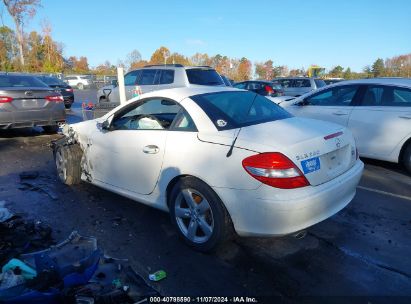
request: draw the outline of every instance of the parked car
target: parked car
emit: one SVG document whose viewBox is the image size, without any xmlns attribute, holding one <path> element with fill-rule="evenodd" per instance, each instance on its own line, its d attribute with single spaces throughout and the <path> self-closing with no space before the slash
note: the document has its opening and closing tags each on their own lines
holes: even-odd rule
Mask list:
<svg viewBox="0 0 411 304">
<path fill-rule="evenodd" d="M 56 89 L 63 97 L 64 101 L 65 108 L 69 109 L 72 105 L 74 102 L 74 94 L 73 89 L 71 86 L 57 78 L 48 76 L 37 76 L 38 79 L 45 83 L 52 88 Z"/>
<path fill-rule="evenodd" d="M 276 97 L 285 95 L 284 94 L 284 90 L 280 84 L 279 82 L 275 82 L 263 81 L 257 80 L 259 81 L 247 81 L 236 83 L 233 85 L 235 88 L 249 90 L 264 96 Z"/>
<path fill-rule="evenodd" d="M 233 86 L 233 82 L 227 77 L 223 75 L 220 75 L 224 82 L 226 86 L 231 87 Z"/>
<path fill-rule="evenodd" d="M 378 78 L 374 79 L 364 79 L 340 82 L 326 87 L 320 90 L 280 104 L 288 111 L 297 116 L 313 118 L 334 122 L 349 128 L 353 133 L 356 140 L 360 156 L 403 164 L 411 174 L 411 79 L 401 78 Z"/>
<path fill-rule="evenodd" d="M 126 101 L 134 97 L 137 85 L 141 93 L 146 93 L 151 91 L 181 87 L 212 86 L 226 86 L 220 75 L 212 68 L 207 66 L 184 66 L 180 64 L 170 64 L 166 65 L 148 65 L 143 68 L 134 70 L 127 73 L 124 78 L 126 93 Z M 100 102 L 120 103 L 118 86 L 109 85 L 100 89 L 97 94 L 97 99 Z"/>
<path fill-rule="evenodd" d="M 68 75 L 64 77 L 64 81 L 69 85 L 73 87 L 75 87 L 81 90 L 94 87 L 94 83 L 90 75 Z"/>
<path fill-rule="evenodd" d="M 46 132 L 57 132 L 59 124 L 64 123 L 66 117 L 62 95 L 35 77 L 26 75 L 6 74 L 0 75 L 0 129 L 20 128 L 25 127 L 39 126 L 43 127 Z"/>
<path fill-rule="evenodd" d="M 327 79 L 323 79 L 323 80 L 326 84 L 327 85 L 328 85 L 340 82 L 346 80 L 343 78 L 329 78 Z"/>
<path fill-rule="evenodd" d="M 364 165 L 357 157 L 355 142 L 351 132 L 340 125 L 308 119 L 295 117 L 264 97 L 253 92 L 224 87 L 200 87 L 163 90 L 145 94 L 118 107 L 100 118 L 67 126 L 62 130 L 66 136 L 53 144 L 58 175 L 63 182 L 70 185 L 83 180 L 156 208 L 170 212 L 172 222 L 183 240 L 195 249 L 203 251 L 213 250 L 233 229 L 241 236 L 279 236 L 294 233 L 330 217 L 343 208 L 353 199 Z"/>
<path fill-rule="evenodd" d="M 287 78 L 276 78 L 272 80 L 280 83 L 284 90 L 284 95 L 289 96 L 297 96 L 297 97 L 309 92 L 320 88 L 326 86 L 326 84 L 323 80 L 319 78 L 299 77 L 291 77 Z"/>
</svg>

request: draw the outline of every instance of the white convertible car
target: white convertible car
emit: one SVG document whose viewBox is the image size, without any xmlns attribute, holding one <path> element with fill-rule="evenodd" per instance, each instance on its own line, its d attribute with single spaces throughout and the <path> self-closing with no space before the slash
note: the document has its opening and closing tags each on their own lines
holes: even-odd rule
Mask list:
<svg viewBox="0 0 411 304">
<path fill-rule="evenodd" d="M 251 92 L 221 87 L 207 87 L 199 89 L 181 88 L 152 92 L 115 109 L 101 118 L 64 127 L 64 137 L 53 144 L 58 174 L 63 182 L 70 185 L 83 180 L 137 201 L 170 212 L 172 222 L 186 243 L 198 250 L 205 251 L 213 249 L 234 230 L 241 236 L 280 236 L 297 232 L 331 216 L 346 206 L 353 198 L 363 170 L 363 164 L 358 158 L 354 140 L 350 131 L 340 125 L 309 119 L 295 117 L 264 97 Z"/>
</svg>

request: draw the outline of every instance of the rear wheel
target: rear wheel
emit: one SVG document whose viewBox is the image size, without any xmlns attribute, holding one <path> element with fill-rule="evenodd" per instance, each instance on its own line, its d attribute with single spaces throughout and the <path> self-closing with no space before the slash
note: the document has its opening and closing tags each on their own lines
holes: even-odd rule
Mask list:
<svg viewBox="0 0 411 304">
<path fill-rule="evenodd" d="M 403 164 L 407 171 L 411 174 L 411 142 L 409 142 L 404 152 L 403 157 Z"/>
<path fill-rule="evenodd" d="M 56 148 L 55 155 L 55 160 L 57 172 L 59 179 L 64 183 L 68 185 L 72 185 L 77 184 L 81 182 L 81 162 L 82 152 L 81 148 L 77 145 L 71 145 L 67 146 L 60 146 Z"/>
<path fill-rule="evenodd" d="M 216 193 L 207 185 L 198 179 L 191 177 L 186 177 L 177 182 L 170 194 L 170 204 L 169 202 L 171 220 L 178 231 L 181 238 L 191 247 L 196 250 L 204 252 L 212 251 L 232 234 L 232 225 L 228 213 Z"/>
<path fill-rule="evenodd" d="M 57 133 L 59 129 L 59 126 L 57 125 L 53 125 L 49 126 L 43 126 L 44 131 L 47 133 Z"/>
</svg>

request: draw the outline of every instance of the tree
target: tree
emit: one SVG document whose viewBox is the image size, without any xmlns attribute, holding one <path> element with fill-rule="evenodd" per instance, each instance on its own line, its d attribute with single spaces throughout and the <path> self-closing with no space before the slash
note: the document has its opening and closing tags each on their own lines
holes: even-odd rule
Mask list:
<svg viewBox="0 0 411 304">
<path fill-rule="evenodd" d="M 19 53 L 20 59 L 20 63 L 22 67 L 25 65 L 24 52 L 24 33 L 23 29 L 25 21 L 29 18 L 32 18 L 36 13 L 36 9 L 41 6 L 41 0 L 2 0 L 8 12 L 12 18 L 15 24 L 15 31 L 18 43 Z"/>
<path fill-rule="evenodd" d="M 271 60 L 269 60 L 264 63 L 257 63 L 255 66 L 255 73 L 259 79 L 268 80 L 272 80 L 272 79 L 274 76 L 274 72 L 273 61 Z"/>
<path fill-rule="evenodd" d="M 352 77 L 352 73 L 350 68 L 348 67 L 347 67 L 343 74 L 343 78 L 346 79 L 351 79 Z"/>
<path fill-rule="evenodd" d="M 234 80 L 238 81 L 242 81 L 251 79 L 251 72 L 252 63 L 246 58 L 244 57 L 240 59 L 240 61 L 239 65 L 237 69 L 237 74 Z"/>
<path fill-rule="evenodd" d="M 125 62 L 126 68 L 128 70 L 130 70 L 132 66 L 136 64 L 136 63 L 141 61 L 142 58 L 140 53 L 137 49 L 134 50 L 128 54 L 127 54 Z"/>
<path fill-rule="evenodd" d="M 374 77 L 379 77 L 384 75 L 385 69 L 384 63 L 383 59 L 379 58 L 372 64 L 371 70 L 373 74 Z"/>
<path fill-rule="evenodd" d="M 208 55 L 206 54 L 197 53 L 191 57 L 190 60 L 190 61 L 192 65 L 201 66 L 206 66 L 211 65 L 211 61 Z"/>
<path fill-rule="evenodd" d="M 363 68 L 363 72 L 365 73 L 367 78 L 371 77 L 372 71 L 371 72 L 371 67 L 368 65 Z"/>
<path fill-rule="evenodd" d="M 170 55 L 170 63 L 175 64 L 190 65 L 189 59 L 183 55 L 176 52 Z"/>
<path fill-rule="evenodd" d="M 12 61 L 16 54 L 15 53 L 15 49 L 14 47 L 16 43 L 16 38 L 14 33 L 11 29 L 6 26 L 2 26 L 1 28 L 0 26 L 0 70 L 7 71 L 13 70 L 13 68 Z"/>
<path fill-rule="evenodd" d="M 344 68 L 342 66 L 338 65 L 336 66 L 332 69 L 330 70 L 329 75 L 329 76 L 339 78 L 343 77 L 342 76 L 342 72 L 343 74 Z"/>
<path fill-rule="evenodd" d="M 167 63 L 167 59 L 170 57 L 170 53 L 169 49 L 163 46 L 162 45 L 159 49 L 155 50 L 151 57 L 150 62 L 150 64 L 165 64 Z"/>
</svg>

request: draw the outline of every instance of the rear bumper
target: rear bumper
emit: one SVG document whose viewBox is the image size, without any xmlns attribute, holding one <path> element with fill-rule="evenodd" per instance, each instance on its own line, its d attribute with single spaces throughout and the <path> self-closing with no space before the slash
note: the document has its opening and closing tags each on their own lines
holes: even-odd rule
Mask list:
<svg viewBox="0 0 411 304">
<path fill-rule="evenodd" d="M 0 110 L 0 129 L 5 129 L 18 128 L 39 126 L 43 126 L 56 125 L 62 123 L 66 121 L 66 116 L 63 104 L 62 106 L 57 109 L 49 110 L 30 110 L 24 111 L 2 112 Z"/>
<path fill-rule="evenodd" d="M 328 182 L 318 186 L 313 186 L 290 190 L 285 190 L 277 189 L 264 185 L 253 191 L 248 191 L 217 188 L 213 188 L 217 193 L 225 204 L 227 209 L 231 216 L 235 229 L 240 236 L 278 236 L 291 234 L 311 226 L 328 218 L 335 214 L 345 207 L 355 197 L 356 189 L 362 174 L 364 165 L 359 159 L 352 168 L 340 176 Z"/>
</svg>

